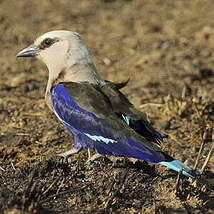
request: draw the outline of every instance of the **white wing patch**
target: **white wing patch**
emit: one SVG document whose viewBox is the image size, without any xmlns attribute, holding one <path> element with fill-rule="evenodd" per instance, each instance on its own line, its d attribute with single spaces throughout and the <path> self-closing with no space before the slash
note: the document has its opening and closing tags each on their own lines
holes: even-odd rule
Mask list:
<svg viewBox="0 0 214 214">
<path fill-rule="evenodd" d="M 123 121 L 124 120 L 127 124 L 128 126 L 130 122 L 130 117 L 122 114 Z"/>
<path fill-rule="evenodd" d="M 110 143 L 117 143 L 117 141 L 112 139 L 103 137 L 104 136 L 91 135 L 87 133 L 84 133 L 86 136 L 95 141 L 99 141 L 99 142 L 101 141 L 107 144 Z M 67 121 L 62 120 L 55 110 L 54 109 L 53 107 L 54 112 L 57 117 L 64 125 L 71 126 L 71 125 L 66 122 Z"/>
<path fill-rule="evenodd" d="M 91 135 L 87 133 L 84 133 L 86 136 L 95 141 L 101 141 L 107 144 L 110 143 L 117 143 L 117 141 L 112 139 L 103 137 L 104 136 Z"/>
</svg>

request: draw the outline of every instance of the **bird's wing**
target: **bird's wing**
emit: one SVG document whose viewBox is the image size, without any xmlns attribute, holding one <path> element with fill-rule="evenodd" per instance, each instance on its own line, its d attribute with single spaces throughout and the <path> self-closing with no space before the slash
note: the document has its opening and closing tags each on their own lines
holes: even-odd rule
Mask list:
<svg viewBox="0 0 214 214">
<path fill-rule="evenodd" d="M 122 82 L 119 82 L 119 83 L 108 81 L 110 80 L 105 80 L 106 84 L 110 84 L 114 87 L 119 90 L 125 87 L 128 83 L 130 79 L 127 80 Z"/>
<path fill-rule="evenodd" d="M 117 84 L 110 82 L 106 82 L 108 83 L 104 85 L 97 88 L 100 90 L 107 96 L 111 103 L 113 107 L 113 111 L 123 120 L 129 125 L 129 127 L 136 131 L 139 134 L 144 137 L 148 140 L 159 144 L 163 141 L 163 138 L 161 134 L 154 129 L 146 119 L 146 115 L 135 108 L 124 95 L 118 90 L 122 87 L 118 87 L 118 85 L 122 85 L 123 88 L 127 83 L 127 82 Z"/>
<path fill-rule="evenodd" d="M 129 127 L 127 123 L 120 119 L 116 113 L 115 115 L 113 104 L 103 91 L 96 86 L 88 83 L 76 83 L 70 82 L 68 83 L 63 83 L 53 86 L 51 93 L 51 99 L 53 108 L 57 116 L 68 129 L 74 133 L 81 135 L 83 146 L 90 148 L 101 154 L 110 154 L 118 156 L 127 156 L 150 161 L 151 162 L 159 162 L 169 159 L 160 150 L 160 148 L 155 144 L 139 134 L 133 129 Z"/>
</svg>

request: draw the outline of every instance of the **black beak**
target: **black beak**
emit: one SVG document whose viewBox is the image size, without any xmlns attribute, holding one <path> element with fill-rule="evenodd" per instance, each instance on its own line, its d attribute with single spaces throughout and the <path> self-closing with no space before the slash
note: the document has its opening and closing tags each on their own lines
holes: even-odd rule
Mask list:
<svg viewBox="0 0 214 214">
<path fill-rule="evenodd" d="M 16 57 L 34 57 L 38 55 L 40 51 L 40 48 L 37 46 L 33 44 L 31 45 L 30 45 L 27 47 L 23 49 L 16 54 Z"/>
</svg>

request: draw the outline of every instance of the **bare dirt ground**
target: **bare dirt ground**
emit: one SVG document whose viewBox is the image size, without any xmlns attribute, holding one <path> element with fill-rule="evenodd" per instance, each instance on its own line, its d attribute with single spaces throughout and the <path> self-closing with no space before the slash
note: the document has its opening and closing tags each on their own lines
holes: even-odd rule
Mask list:
<svg viewBox="0 0 214 214">
<path fill-rule="evenodd" d="M 131 79 L 128 85 L 123 91 L 138 108 L 147 113 L 150 120 L 158 130 L 164 134 L 165 138 L 163 149 L 173 156 L 183 161 L 187 161 L 193 167 L 202 141 L 204 142 L 203 152 L 199 160 L 198 169 L 200 170 L 213 145 L 212 138 L 214 119 L 214 10 L 214 1 L 210 0 L 97 0 L 66 0 L 58 1 L 48 0 L 44 1 L 22 0 L 0 0 L 0 7 L 0 120 L 0 213 L 136 213 L 214 213 L 213 171 L 214 161 L 212 156 L 204 171 L 204 179 L 195 183 L 182 177 L 176 191 L 176 185 L 177 174 L 163 167 L 140 161 L 135 162 L 124 158 L 103 157 L 90 164 L 86 164 L 87 156 L 87 150 L 73 156 L 70 163 L 63 163 L 54 156 L 72 147 L 71 138 L 45 104 L 44 95 L 47 79 L 47 71 L 43 64 L 34 59 L 15 59 L 16 52 L 30 43 L 38 36 L 45 32 L 56 29 L 66 29 L 79 32 L 87 43 L 94 53 L 98 69 L 105 78 L 114 81 L 121 81 Z"/>
</svg>

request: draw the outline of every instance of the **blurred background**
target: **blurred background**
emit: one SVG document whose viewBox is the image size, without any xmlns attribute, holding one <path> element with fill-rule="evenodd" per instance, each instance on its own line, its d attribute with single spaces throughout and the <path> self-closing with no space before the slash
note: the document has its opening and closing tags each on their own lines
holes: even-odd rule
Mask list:
<svg viewBox="0 0 214 214">
<path fill-rule="evenodd" d="M 71 138 L 50 112 L 44 101 L 44 94 L 48 75 L 46 67 L 40 62 L 35 59 L 16 59 L 15 55 L 19 50 L 32 43 L 35 38 L 46 32 L 53 30 L 69 30 L 78 32 L 93 52 L 98 71 L 107 79 L 116 82 L 124 81 L 130 78 L 129 84 L 123 91 L 138 108 L 147 113 L 148 117 L 155 127 L 163 133 L 166 138 L 163 148 L 170 153 L 183 161 L 188 160 L 193 167 L 204 133 L 206 144 L 198 166 L 201 167 L 212 145 L 212 136 L 214 117 L 214 58 L 213 54 L 214 46 L 214 1 L 210 0 L 88 0 L 63 0 L 59 1 L 49 0 L 44 1 L 22 0 L 0 0 L 0 7 L 0 146 L 0 157 L 2 178 L 11 177 L 11 162 L 15 168 L 22 169 L 45 158 L 65 150 L 71 147 Z M 139 196 L 132 196 L 130 205 L 127 209 L 126 199 L 114 209 L 120 213 L 138 213 L 142 211 L 152 213 L 154 196 L 150 197 L 150 207 L 142 208 L 145 201 L 132 202 Z M 171 195 L 174 201 L 167 201 L 161 202 L 157 205 L 163 212 L 170 213 L 175 208 L 185 212 L 186 209 L 178 199 Z M 206 212 L 213 211 L 209 203 L 206 207 L 202 198 L 193 197 L 187 201 L 190 211 L 195 207 Z M 160 186 L 150 183 L 148 187 L 154 187 L 157 195 L 164 193 L 158 200 L 172 194 L 172 188 L 167 187 L 167 181 Z M 99 203 L 94 205 L 91 201 L 83 203 L 79 201 L 69 206 L 77 210 L 77 203 L 83 210 L 87 209 L 91 212 L 100 208 Z M 93 169 L 83 169 L 83 174 L 90 180 L 93 176 Z M 15 184 L 9 178 L 7 186 L 21 188 L 22 183 Z M 207 167 L 208 171 L 213 170 L 214 161 L 212 157 Z M 157 167 L 157 172 L 161 174 L 167 173 L 165 168 Z M 87 157 L 87 153 L 83 152 L 79 155 L 80 161 Z M 111 177 L 112 171 L 107 168 L 106 174 Z M 103 173 L 95 176 L 102 181 Z M 20 175 L 24 181 L 29 177 Z M 127 189 L 131 191 L 133 183 Z M 94 191 L 101 192 L 93 186 Z M 91 196 L 94 201 L 94 192 Z M 91 174 L 87 177 L 88 170 Z"/>
</svg>

